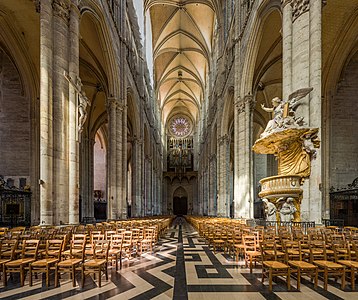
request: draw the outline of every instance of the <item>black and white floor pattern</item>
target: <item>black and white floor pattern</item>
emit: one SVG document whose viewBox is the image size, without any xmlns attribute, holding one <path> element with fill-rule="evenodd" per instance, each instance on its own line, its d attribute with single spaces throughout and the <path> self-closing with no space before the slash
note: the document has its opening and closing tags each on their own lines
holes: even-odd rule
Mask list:
<svg viewBox="0 0 358 300">
<path fill-rule="evenodd" d="M 220 253 L 214 254 L 188 223 L 175 224 L 160 241 L 153 254 L 143 254 L 142 257 L 123 262 L 123 269 L 116 272 L 114 268 L 109 269 L 110 276 L 107 282 L 103 276 L 101 288 L 87 275 L 84 288 L 80 287 L 80 277 L 78 277 L 76 287 L 72 287 L 72 281 L 67 277 L 61 278 L 60 287 L 54 288 L 54 277 L 51 278 L 51 286 L 47 289 L 44 278 L 35 279 L 32 287 L 28 287 L 28 277 L 24 287 L 20 287 L 18 278 L 14 276 L 6 288 L 0 283 L 0 299 L 46 299 L 50 300 L 67 299 L 161 299 L 199 299 L 203 300 L 216 299 L 281 299 L 285 300 L 296 299 L 312 300 L 321 299 L 358 299 L 358 291 L 352 291 L 349 283 L 343 292 L 340 288 L 339 282 L 329 281 L 328 291 L 323 290 L 321 280 L 318 288 L 314 289 L 313 284 L 305 277 L 302 281 L 301 291 L 295 290 L 296 284 L 295 279 L 291 280 L 291 291 L 287 291 L 285 281 L 278 279 L 274 285 L 273 292 L 269 292 L 266 279 L 265 285 L 261 283 L 261 270 L 256 268 L 252 274 L 243 266 L 243 262 L 235 263 L 231 257 Z"/>
</svg>

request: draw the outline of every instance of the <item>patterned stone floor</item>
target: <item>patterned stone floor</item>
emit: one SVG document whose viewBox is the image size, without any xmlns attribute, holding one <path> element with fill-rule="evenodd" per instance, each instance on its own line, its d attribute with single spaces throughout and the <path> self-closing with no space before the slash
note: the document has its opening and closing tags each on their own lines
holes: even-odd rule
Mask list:
<svg viewBox="0 0 358 300">
<path fill-rule="evenodd" d="M 244 268 L 243 263 L 235 263 L 231 257 L 219 253 L 215 254 L 211 251 L 190 225 L 185 222 L 181 225 L 175 224 L 160 241 L 153 254 L 146 254 L 139 258 L 124 262 L 122 270 L 117 272 L 110 267 L 110 276 L 108 282 L 102 277 L 102 287 L 98 288 L 95 282 L 87 275 L 84 288 L 79 287 L 80 277 L 77 278 L 77 284 L 74 289 L 69 278 L 63 277 L 58 288 L 53 287 L 54 277 L 51 278 L 51 286 L 46 288 L 44 278 L 35 279 L 32 287 L 28 287 L 28 277 L 25 282 L 25 286 L 20 289 L 18 277 L 11 280 L 5 289 L 0 282 L 0 299 L 47 299 L 51 300 L 64 299 L 168 299 L 199 299 L 203 300 L 220 299 L 281 299 L 285 300 L 314 299 L 358 299 L 358 291 L 352 292 L 349 283 L 344 291 L 340 290 L 340 285 L 333 281 L 329 282 L 328 291 L 323 290 L 321 279 L 318 288 L 314 289 L 313 284 L 307 279 L 302 280 L 301 292 L 295 289 L 296 283 L 294 279 L 291 280 L 292 288 L 288 293 L 284 280 L 278 279 L 273 288 L 273 292 L 268 292 L 267 279 L 265 284 L 261 284 L 261 270 L 256 268 L 251 275 L 248 269 Z"/>
</svg>

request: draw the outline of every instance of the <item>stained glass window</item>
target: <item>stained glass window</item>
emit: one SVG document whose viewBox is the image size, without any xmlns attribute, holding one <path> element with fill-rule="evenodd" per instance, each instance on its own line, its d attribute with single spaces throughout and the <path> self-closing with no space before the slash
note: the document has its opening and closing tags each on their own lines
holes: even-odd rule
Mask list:
<svg viewBox="0 0 358 300">
<path fill-rule="evenodd" d="M 182 116 L 177 116 L 172 119 L 169 125 L 170 132 L 175 136 L 178 137 L 186 137 L 191 131 L 191 124 L 189 120 L 186 117 Z"/>
</svg>

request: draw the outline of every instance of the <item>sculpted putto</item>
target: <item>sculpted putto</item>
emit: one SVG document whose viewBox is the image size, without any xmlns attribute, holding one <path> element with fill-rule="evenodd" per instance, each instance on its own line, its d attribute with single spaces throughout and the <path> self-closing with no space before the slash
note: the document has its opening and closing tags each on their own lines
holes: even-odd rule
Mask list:
<svg viewBox="0 0 358 300">
<path fill-rule="evenodd" d="M 268 123 L 264 131 L 261 135 L 261 138 L 266 136 L 276 131 L 282 130 L 287 128 L 298 127 L 305 125 L 302 117 L 296 117 L 295 114 L 296 110 L 299 105 L 299 100 L 306 96 L 310 92 L 312 91 L 312 87 L 298 90 L 289 96 L 289 98 L 286 102 L 278 97 L 272 98 L 272 107 L 270 108 L 265 107 L 264 104 L 261 104 L 261 108 L 266 112 L 273 113 L 273 117 Z"/>
</svg>

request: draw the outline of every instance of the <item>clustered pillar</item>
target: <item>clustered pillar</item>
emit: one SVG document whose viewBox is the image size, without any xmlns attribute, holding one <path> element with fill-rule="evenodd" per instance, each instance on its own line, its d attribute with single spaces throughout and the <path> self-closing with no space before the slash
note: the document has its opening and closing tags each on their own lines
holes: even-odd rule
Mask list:
<svg viewBox="0 0 358 300">
<path fill-rule="evenodd" d="M 66 74 L 75 80 L 78 76 L 79 30 L 79 15 L 76 0 L 54 1 L 45 1 L 41 2 L 40 19 L 40 75 L 41 79 L 40 96 L 40 152 L 40 224 L 78 223 L 79 204 L 78 193 L 78 150 L 76 113 L 77 109 L 77 91 L 79 87 L 74 88 L 66 78 Z"/>
</svg>

